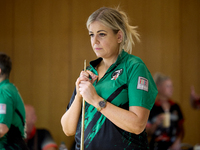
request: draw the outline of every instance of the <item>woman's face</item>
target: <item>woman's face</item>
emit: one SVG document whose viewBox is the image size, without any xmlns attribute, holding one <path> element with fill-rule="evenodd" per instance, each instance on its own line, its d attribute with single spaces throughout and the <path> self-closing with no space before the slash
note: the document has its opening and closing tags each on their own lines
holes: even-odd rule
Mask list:
<svg viewBox="0 0 200 150">
<path fill-rule="evenodd" d="M 159 94 L 168 98 L 171 98 L 173 93 L 173 84 L 171 80 L 172 79 L 168 79 L 164 81 L 163 81 L 159 87 L 158 86 L 158 90 Z"/>
<path fill-rule="evenodd" d="M 111 58 L 115 58 L 117 55 L 118 57 L 119 49 L 119 45 L 121 41 L 121 32 L 119 32 L 116 34 L 114 34 L 113 30 L 105 26 L 101 23 L 98 21 L 94 21 L 94 22 L 90 24 L 89 29 L 89 33 L 91 40 L 91 45 L 94 51 L 98 58 L 99 57 L 106 58 L 106 59 Z"/>
</svg>

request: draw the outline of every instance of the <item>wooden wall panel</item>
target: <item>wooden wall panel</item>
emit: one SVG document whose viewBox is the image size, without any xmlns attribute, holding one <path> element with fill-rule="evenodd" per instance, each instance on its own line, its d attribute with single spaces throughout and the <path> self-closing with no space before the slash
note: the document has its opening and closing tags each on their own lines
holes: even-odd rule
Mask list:
<svg viewBox="0 0 200 150">
<path fill-rule="evenodd" d="M 13 37 L 14 33 L 13 34 L 13 29 L 14 15 L 13 17 L 14 11 L 14 4 L 11 2 L 14 0 L 9 0 L 7 1 L 0 1 L 0 8 L 1 6 L 0 13 L 0 45 L 1 49 L 0 51 L 5 52 L 11 57 L 13 56 L 13 41 L 14 41 Z M 12 79 L 13 75 L 11 74 L 10 78 Z"/>
<path fill-rule="evenodd" d="M 26 87 L 31 87 L 30 75 L 31 73 L 31 61 L 30 63 L 31 56 L 31 52 L 30 54 L 32 44 L 31 29 L 31 17 L 30 19 L 31 11 L 30 12 L 31 5 L 30 1 L 26 1 L 24 4 L 22 1 L 13 1 L 12 3 L 14 7 L 13 8 L 14 12 L 13 13 L 13 46 L 13 57 L 12 55 L 13 67 L 12 72 L 13 76 L 13 80 L 18 87 L 19 89 L 23 89 L 23 98 L 24 100 L 29 99 L 31 90 L 28 88 L 23 88 Z"/>
<path fill-rule="evenodd" d="M 62 141 L 66 142 L 69 147 L 72 143 L 74 137 L 66 137 L 61 129 L 60 119 L 66 108 L 74 88 L 76 79 L 83 68 L 83 62 L 86 58 L 88 65 L 91 60 L 96 58 L 90 45 L 90 40 L 86 26 L 87 19 L 91 13 L 102 6 L 115 7 L 119 5 L 127 14 L 132 25 L 138 26 L 138 30 L 141 36 L 141 42 L 136 44 L 133 50 L 133 54 L 141 57 L 148 67 L 152 75 L 159 71 L 171 76 L 174 83 L 174 100 L 178 102 L 183 110 L 185 121 L 186 134 L 184 140 L 185 143 L 195 144 L 200 142 L 200 130 L 199 111 L 192 110 L 189 104 L 189 90 L 191 83 L 195 86 L 198 93 L 200 93 L 199 85 L 200 83 L 199 77 L 200 73 L 199 69 L 200 61 L 198 58 L 200 56 L 199 33 L 200 20 L 199 15 L 199 8 L 200 2 L 197 0 L 185 1 L 187 0 L 153 0 L 149 1 L 133 0 L 112 0 L 92 1 L 88 0 L 84 1 L 78 0 L 74 1 L 64 0 L 20 0 L 16 1 L 12 0 L 0 0 L 0 50 L 5 52 L 10 55 L 13 61 L 13 69 L 11 75 L 11 80 L 18 88 L 25 102 L 34 105 L 38 116 L 37 127 L 44 127 L 51 130 L 53 136 L 58 144 Z"/>
<path fill-rule="evenodd" d="M 194 88 L 195 86 L 196 92 L 200 94 L 200 68 L 199 70 L 200 64 L 200 58 L 199 60 L 200 54 L 200 14 L 200 1 L 196 0 L 191 0 L 193 1 L 181 1 L 181 15 L 180 19 L 181 27 L 181 32 L 180 37 L 181 41 L 180 45 L 181 51 L 181 79 L 182 83 L 181 90 L 181 97 L 182 101 L 181 105 L 184 110 L 185 120 L 185 137 L 184 141 L 185 141 L 192 144 L 200 143 L 200 123 L 199 118 L 200 114 L 200 110 L 195 110 L 191 108 L 189 102 L 190 88 L 193 84 Z"/>
</svg>

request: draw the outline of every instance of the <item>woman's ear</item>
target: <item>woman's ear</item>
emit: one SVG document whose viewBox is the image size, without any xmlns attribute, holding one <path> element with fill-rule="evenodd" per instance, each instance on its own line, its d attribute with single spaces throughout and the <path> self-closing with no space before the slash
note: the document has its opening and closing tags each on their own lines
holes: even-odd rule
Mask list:
<svg viewBox="0 0 200 150">
<path fill-rule="evenodd" d="M 117 34 L 117 38 L 119 44 L 120 43 L 123 41 L 123 34 L 121 30 L 119 30 Z"/>
</svg>

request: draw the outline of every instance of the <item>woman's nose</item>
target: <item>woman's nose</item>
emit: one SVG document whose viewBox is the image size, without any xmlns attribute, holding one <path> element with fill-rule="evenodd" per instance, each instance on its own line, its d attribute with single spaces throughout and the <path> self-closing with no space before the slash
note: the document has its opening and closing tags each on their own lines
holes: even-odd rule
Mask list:
<svg viewBox="0 0 200 150">
<path fill-rule="evenodd" d="M 93 43 L 94 44 L 99 44 L 99 41 L 97 36 L 94 36 Z"/>
</svg>

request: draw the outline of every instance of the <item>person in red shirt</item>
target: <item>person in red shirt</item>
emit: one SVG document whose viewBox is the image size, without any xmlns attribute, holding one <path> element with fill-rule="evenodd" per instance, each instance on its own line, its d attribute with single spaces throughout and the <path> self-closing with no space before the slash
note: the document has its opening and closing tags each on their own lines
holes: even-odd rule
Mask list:
<svg viewBox="0 0 200 150">
<path fill-rule="evenodd" d="M 156 101 L 150 113 L 149 119 L 146 128 L 148 134 L 150 138 L 149 140 L 150 142 L 150 150 L 180 150 L 181 148 L 181 144 L 184 134 L 183 124 L 184 120 L 182 112 L 178 104 L 174 102 L 171 98 L 173 93 L 173 84 L 171 79 L 167 76 L 160 73 L 156 73 L 154 77 L 155 82 L 158 90 L 158 94 L 156 100 Z"/>
<path fill-rule="evenodd" d="M 28 146 L 30 150 L 36 150 L 34 149 L 41 150 L 57 150 L 57 145 L 53 139 L 50 133 L 47 129 L 36 129 L 35 125 L 37 118 L 34 107 L 26 104 L 25 106 L 26 114 L 26 122 L 27 126 L 26 130 L 27 136 L 26 141 Z"/>
</svg>

